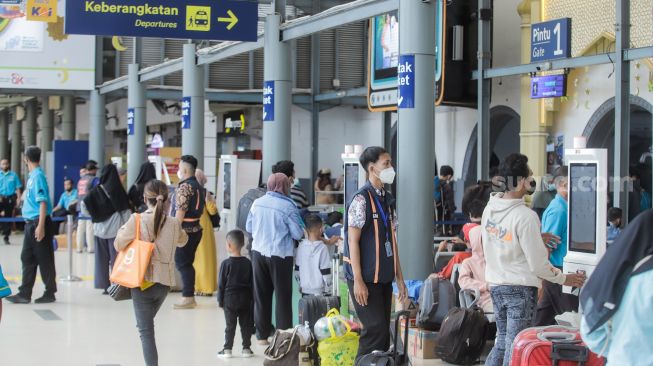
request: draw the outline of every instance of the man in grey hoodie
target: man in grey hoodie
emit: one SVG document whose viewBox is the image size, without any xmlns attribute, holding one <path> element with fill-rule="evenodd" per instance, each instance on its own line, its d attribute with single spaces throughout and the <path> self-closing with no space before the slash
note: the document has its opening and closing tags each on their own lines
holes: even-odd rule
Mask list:
<svg viewBox="0 0 653 366">
<path fill-rule="evenodd" d="M 510 365 L 513 340 L 519 332 L 534 325 L 538 292 L 543 280 L 567 286 L 582 287 L 586 276 L 579 274 L 564 274 L 549 263 L 547 250 L 541 236 L 539 219 L 536 213 L 525 205 L 523 197 L 534 192 L 536 184 L 528 164 L 528 157 L 516 153 L 508 156 L 499 168 L 499 176 L 494 179 L 493 184 L 500 193 L 493 193 L 483 214 L 481 223 L 486 264 L 486 280 L 490 286 L 497 326 L 497 336 L 495 345 L 486 362 L 489 366 Z"/>
</svg>

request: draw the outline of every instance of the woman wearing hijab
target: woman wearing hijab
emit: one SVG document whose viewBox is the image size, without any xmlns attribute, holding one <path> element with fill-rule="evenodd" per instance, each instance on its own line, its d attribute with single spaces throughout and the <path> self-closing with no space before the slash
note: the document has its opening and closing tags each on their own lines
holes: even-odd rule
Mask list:
<svg viewBox="0 0 653 366">
<path fill-rule="evenodd" d="M 277 329 L 287 329 L 293 327 L 292 314 L 292 288 L 294 240 L 300 240 L 303 236 L 303 230 L 299 213 L 293 200 L 289 197 L 290 189 L 290 184 L 287 176 L 282 173 L 275 173 L 270 176 L 267 182 L 268 193 L 252 203 L 245 228 L 253 237 L 251 256 L 254 279 L 254 295 L 255 319 L 257 338 L 260 345 L 268 344 L 267 338 L 272 334 L 272 296 L 275 295 L 276 305 L 275 324 Z"/>
<path fill-rule="evenodd" d="M 651 286 L 653 279 L 653 210 L 647 210 L 636 217 L 608 249 L 582 290 L 580 296 L 583 315 L 581 326 L 581 333 L 584 341 L 592 351 L 607 358 L 607 365 L 653 365 L 653 321 L 651 317 L 653 310 L 653 293 Z"/>
<path fill-rule="evenodd" d="M 472 250 L 472 256 L 464 260 L 460 266 L 458 283 L 462 289 L 480 290 L 480 298 L 477 304 L 487 313 L 493 313 L 493 306 L 488 284 L 485 280 L 485 261 L 482 240 L 482 230 L 481 226 L 476 226 L 469 231 L 469 240 Z"/>
<path fill-rule="evenodd" d="M 134 183 L 130 188 L 128 193 L 129 201 L 133 209 L 138 213 L 143 212 L 148 208 L 144 201 L 144 187 L 149 182 L 156 179 L 156 170 L 154 164 L 148 161 L 142 164 L 138 175 Z"/>
<path fill-rule="evenodd" d="M 207 192 L 205 200 L 205 206 L 200 221 L 203 234 L 197 250 L 195 259 L 193 263 L 196 272 L 195 291 L 197 294 L 210 296 L 217 290 L 217 268 L 216 243 L 211 216 L 217 215 L 218 211 L 216 204 L 215 198 L 211 192 Z M 205 173 L 198 168 L 194 174 L 200 186 L 204 187 L 207 181 Z"/>
<path fill-rule="evenodd" d="M 106 195 L 111 203 L 111 207 L 104 207 L 111 215 L 105 220 L 98 222 L 94 220 L 93 227 L 96 247 L 95 254 L 95 271 L 94 282 L 95 288 L 104 289 L 104 294 L 108 294 L 106 290 L 110 284 L 109 277 L 110 271 L 113 266 L 117 253 L 114 247 L 114 241 L 121 226 L 126 223 L 130 216 L 131 212 L 129 203 L 129 199 L 121 183 L 117 168 L 112 164 L 106 164 L 102 170 L 99 185 L 93 190 L 101 190 L 101 193 Z M 91 197 L 96 196 L 92 194 Z"/>
</svg>

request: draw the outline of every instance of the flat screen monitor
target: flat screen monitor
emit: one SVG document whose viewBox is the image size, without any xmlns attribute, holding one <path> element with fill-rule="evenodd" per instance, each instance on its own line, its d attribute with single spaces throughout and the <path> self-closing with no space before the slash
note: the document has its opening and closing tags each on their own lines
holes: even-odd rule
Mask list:
<svg viewBox="0 0 653 366">
<path fill-rule="evenodd" d="M 595 254 L 596 250 L 597 208 L 597 174 L 598 170 L 597 163 L 571 163 L 569 169 L 569 236 L 569 250 L 576 252 Z"/>
<path fill-rule="evenodd" d="M 348 205 L 354 195 L 358 190 L 359 184 L 359 164 L 355 163 L 346 163 L 345 166 L 345 204 Z"/>
<path fill-rule="evenodd" d="M 223 202 L 224 209 L 231 209 L 231 162 L 225 162 L 223 168 L 223 183 L 224 187 Z"/>
</svg>

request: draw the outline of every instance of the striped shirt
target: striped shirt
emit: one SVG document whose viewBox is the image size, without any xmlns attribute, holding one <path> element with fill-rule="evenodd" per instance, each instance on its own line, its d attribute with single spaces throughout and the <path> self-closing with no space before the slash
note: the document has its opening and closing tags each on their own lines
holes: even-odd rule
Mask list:
<svg viewBox="0 0 653 366">
<path fill-rule="evenodd" d="M 292 199 L 295 203 L 298 209 L 308 208 L 309 204 L 305 194 L 302 189 L 294 186 L 292 186 L 291 189 L 290 195 Z"/>
</svg>

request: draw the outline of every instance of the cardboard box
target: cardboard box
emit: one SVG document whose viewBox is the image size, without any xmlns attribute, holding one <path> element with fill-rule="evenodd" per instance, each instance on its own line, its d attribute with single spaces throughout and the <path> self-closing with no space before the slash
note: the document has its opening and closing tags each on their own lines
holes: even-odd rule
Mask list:
<svg viewBox="0 0 653 366">
<path fill-rule="evenodd" d="M 399 301 L 397 296 L 393 295 L 394 303 L 394 311 L 396 312 L 406 310 L 410 312 L 410 317 L 415 318 L 419 310 L 419 306 L 418 306 L 417 302 L 409 298 L 403 301 Z"/>
<path fill-rule="evenodd" d="M 417 328 L 409 328 L 408 335 L 408 354 L 410 358 L 425 359 L 436 359 L 437 357 L 435 351 L 437 344 L 438 332 L 425 330 Z M 404 328 L 402 325 L 401 333 L 402 341 L 404 336 Z"/>
<path fill-rule="evenodd" d="M 54 236 L 54 240 L 56 240 L 57 244 L 58 250 L 65 249 L 67 249 L 67 236 L 66 234 L 62 234 L 60 235 L 56 235 Z M 74 231 L 73 234 L 73 241 L 72 246 L 73 244 L 73 249 L 76 249 L 76 231 Z"/>
</svg>

